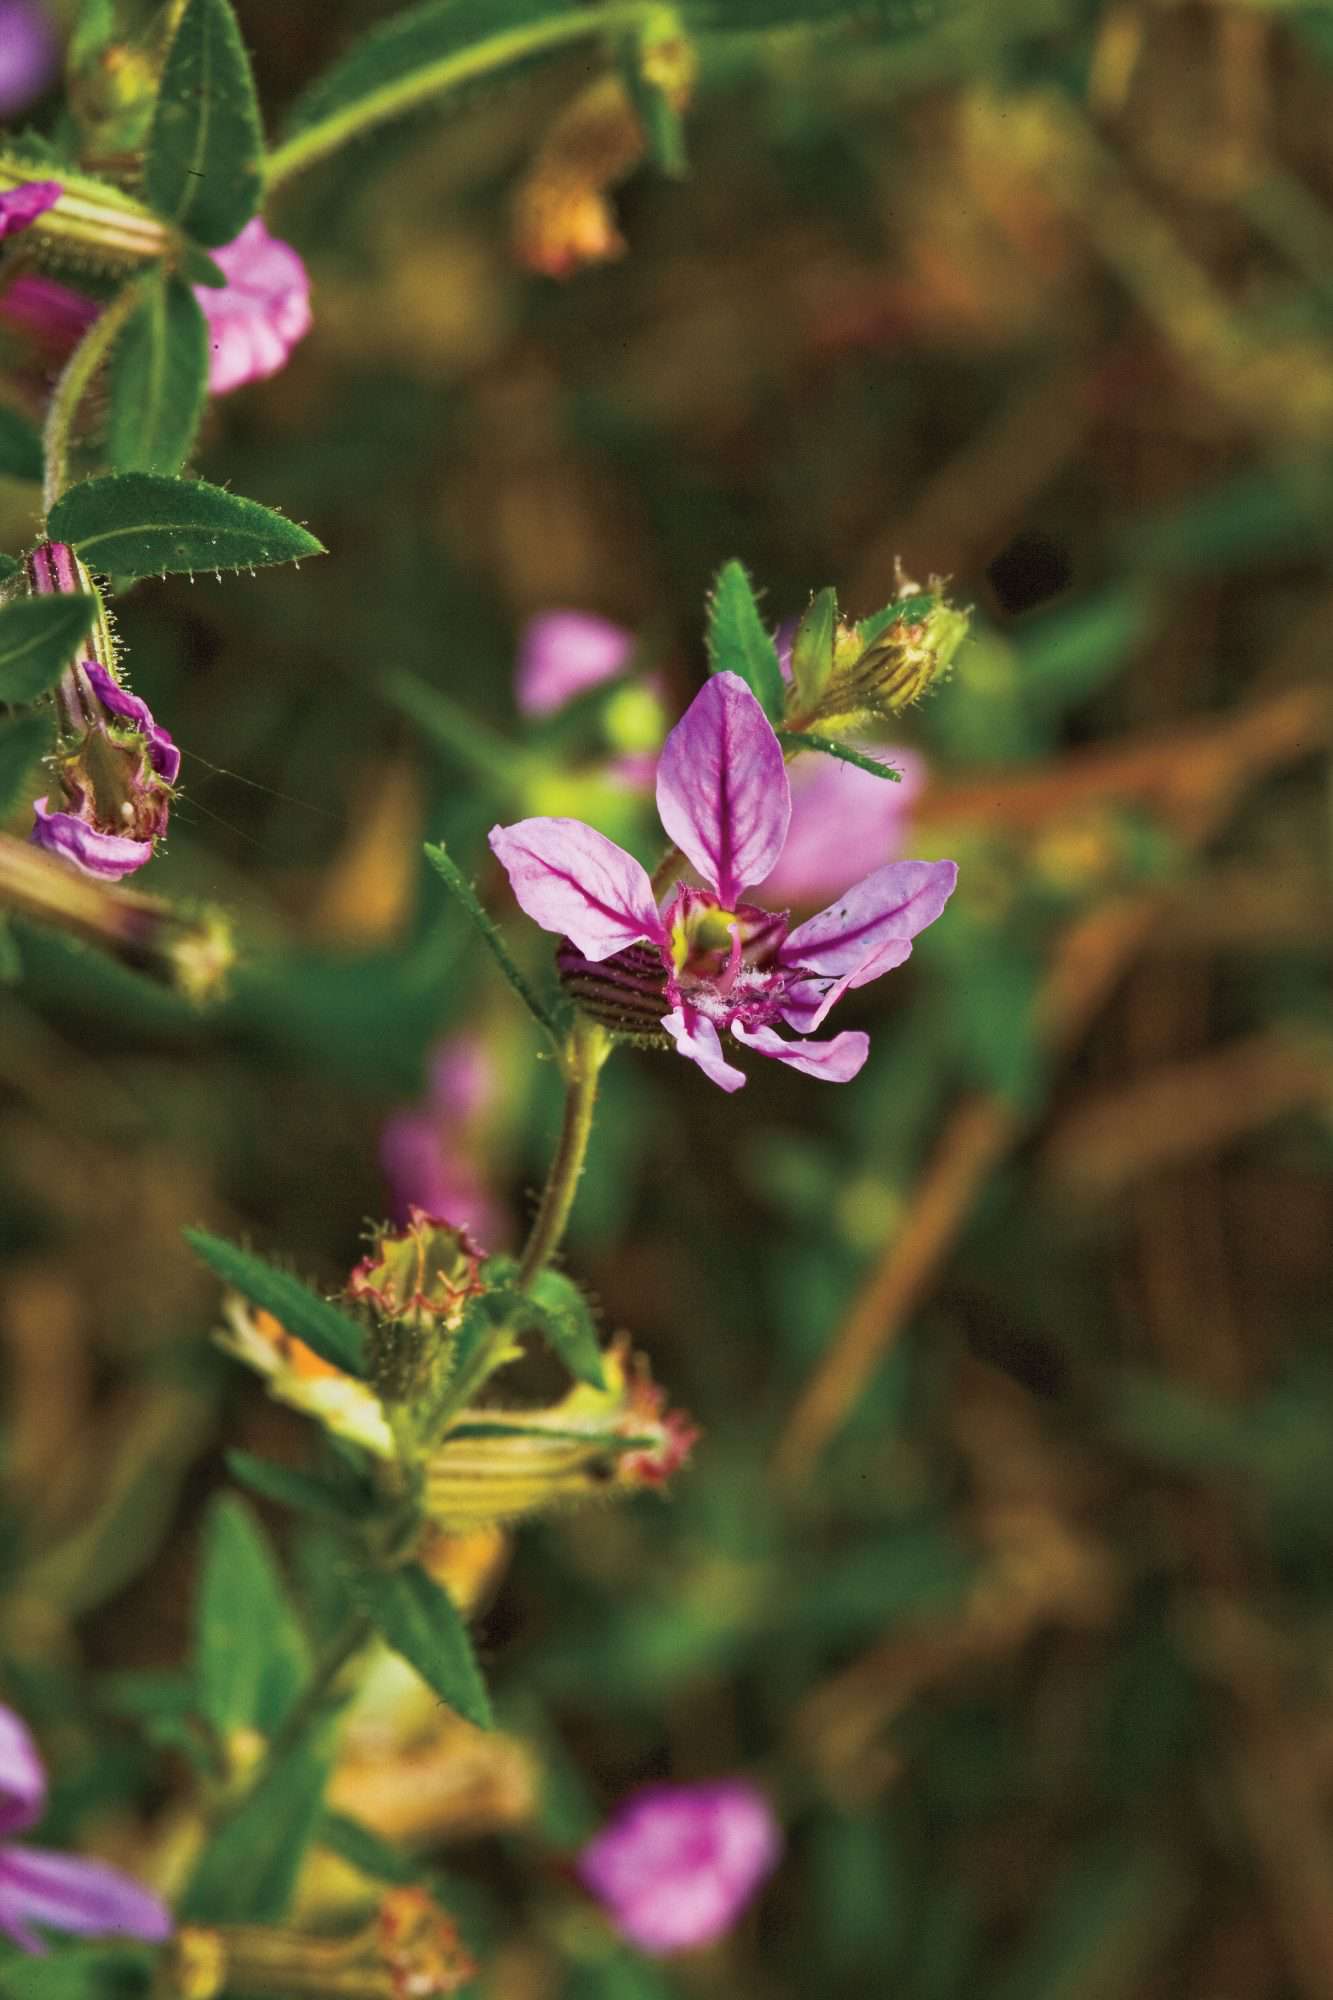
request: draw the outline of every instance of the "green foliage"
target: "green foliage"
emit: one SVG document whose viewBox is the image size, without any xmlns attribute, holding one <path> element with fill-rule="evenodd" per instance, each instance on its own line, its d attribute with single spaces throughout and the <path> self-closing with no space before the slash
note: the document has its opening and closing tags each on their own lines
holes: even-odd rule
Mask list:
<svg viewBox="0 0 1333 2000">
<path fill-rule="evenodd" d="M 52 731 L 51 719 L 47 716 L 31 715 L 0 722 L 0 819 L 7 817 L 18 805 L 23 796 L 25 785 L 39 759 L 50 745 Z"/>
<path fill-rule="evenodd" d="M 244 1450 L 232 1449 L 225 1456 L 228 1470 L 237 1481 L 262 1498 L 325 1521 L 346 1526 L 364 1519 L 373 1504 L 369 1493 L 356 1487 L 350 1480 L 334 1481 L 264 1459 Z"/>
<path fill-rule="evenodd" d="M 391 1571 L 364 1571 L 353 1579 L 354 1592 L 383 1639 L 412 1666 L 443 1701 L 479 1728 L 489 1729 L 493 1723 L 490 1704 L 465 1625 L 447 1592 L 416 1563 Z"/>
<path fill-rule="evenodd" d="M 0 607 L 0 702 L 15 704 L 29 703 L 48 691 L 72 659 L 76 645 L 91 625 L 96 607 L 92 594 L 72 594 L 24 599 Z"/>
<path fill-rule="evenodd" d="M 324 1793 L 332 1763 L 331 1751 L 317 1731 L 280 1756 L 239 1810 L 225 1819 L 202 1853 L 177 1912 L 184 1920 L 203 1923 L 276 1923 L 285 1915 L 305 1853 L 318 1833 Z"/>
<path fill-rule="evenodd" d="M 309 1346 L 326 1362 L 351 1374 L 364 1376 L 364 1337 L 361 1325 L 292 1275 L 256 1255 L 196 1227 L 183 1231 L 188 1244 L 219 1278 L 256 1305 L 275 1315 L 289 1332 Z"/>
<path fill-rule="evenodd" d="M 792 673 L 800 707 L 806 711 L 813 710 L 822 695 L 832 672 L 838 615 L 836 591 L 827 586 L 815 595 L 799 623 L 792 645 Z"/>
<path fill-rule="evenodd" d="M 141 1945 L 111 1944 L 65 1945 L 49 1956 L 36 1957 L 22 1950 L 8 1957 L 8 1948 L 0 1944 L 0 2000 L 147 2000 L 156 1954 Z"/>
<path fill-rule="evenodd" d="M 814 752 L 830 756 L 890 782 L 901 782 L 901 772 L 882 758 L 860 750 L 836 739 L 815 733 L 779 730 L 779 739 L 784 749 Z"/>
<path fill-rule="evenodd" d="M 775 724 L 782 716 L 785 694 L 776 647 L 761 618 L 752 584 L 742 564 L 733 558 L 719 571 L 709 603 L 707 643 L 710 672 L 735 672 L 745 681 Z"/>
<path fill-rule="evenodd" d="M 40 435 L 19 413 L 6 405 L 0 404 L 0 475 L 30 482 L 40 482 L 43 470 L 43 453 Z"/>
<path fill-rule="evenodd" d="M 427 858 L 471 920 L 505 978 L 556 1049 L 562 1050 L 567 1031 L 568 1011 L 561 1002 L 552 1003 L 539 994 L 514 960 L 497 925 L 485 910 L 472 886 L 441 842 L 425 849 Z"/>
<path fill-rule="evenodd" d="M 1188 1917 L 1189 1884 L 1169 1850 L 1158 1844 L 1133 1846 L 1108 1838 L 1075 1857 L 1050 1886 L 1040 1916 L 1011 1970 L 991 1988 L 991 2000 L 1080 2000 L 1093 1993 L 1097 2000 L 1132 2000 L 1143 1991 L 1144 1980 L 1167 1939 Z"/>
<path fill-rule="evenodd" d="M 483 1272 L 492 1289 L 485 1303 L 494 1322 L 510 1318 L 519 1332 L 529 1326 L 540 1332 L 575 1379 L 601 1390 L 607 1387 L 594 1315 L 581 1289 L 564 1272 L 548 1267 L 538 1274 L 526 1292 L 517 1289 L 509 1282 L 518 1271 L 516 1259 L 496 1257 L 488 1260 Z"/>
<path fill-rule="evenodd" d="M 208 373 L 208 335 L 203 315 L 186 280 L 158 272 L 144 282 L 141 301 L 116 347 L 112 372 L 108 439 L 110 460 L 117 471 L 175 474 L 190 454 L 205 396 Z"/>
<path fill-rule="evenodd" d="M 190 573 L 250 568 L 299 560 L 325 551 L 312 535 L 277 512 L 200 480 L 177 479 L 144 472 L 95 477 L 71 488 L 50 512 L 49 527 L 52 537 L 72 543 L 89 567 L 131 578 L 170 572 Z"/>
<path fill-rule="evenodd" d="M 308 1651 L 270 1548 L 252 1510 L 238 1497 L 223 1494 L 214 1501 L 207 1520 L 195 1620 L 195 1667 L 200 1712 L 221 1738 L 247 1726 L 270 1738 L 291 1712 L 309 1672 Z"/>
<path fill-rule="evenodd" d="M 228 244 L 257 211 L 262 187 L 262 129 L 250 64 L 229 0 L 189 0 L 168 54 L 155 110 L 145 171 L 145 189 L 153 206 L 204 247 Z"/>
</svg>

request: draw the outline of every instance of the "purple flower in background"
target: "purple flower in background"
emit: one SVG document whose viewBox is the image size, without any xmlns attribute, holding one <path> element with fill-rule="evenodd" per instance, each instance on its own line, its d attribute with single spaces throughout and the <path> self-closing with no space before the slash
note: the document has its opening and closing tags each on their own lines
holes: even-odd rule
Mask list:
<svg viewBox="0 0 1333 2000">
<path fill-rule="evenodd" d="M 57 181 L 30 181 L 0 193 L 0 240 L 21 233 L 57 202 L 63 191 L 63 184 Z"/>
<path fill-rule="evenodd" d="M 8 120 L 25 109 L 55 79 L 59 66 L 59 45 L 52 21 L 39 0 L 0 0 L 0 120 Z"/>
<path fill-rule="evenodd" d="M 381 1165 L 392 1190 L 395 1214 L 404 1221 L 414 1206 L 463 1228 L 489 1247 L 503 1244 L 507 1234 L 506 1218 L 484 1182 L 472 1148 L 477 1125 L 498 1098 L 500 1079 L 490 1054 L 478 1036 L 460 1035 L 441 1042 L 433 1053 L 425 1102 L 394 1114 L 384 1124 L 380 1144 Z"/>
<path fill-rule="evenodd" d="M 618 1931 L 642 1952 L 661 1957 L 711 1944 L 732 1927 L 780 1858 L 783 1838 L 764 1794 L 743 1781 L 732 1779 L 703 1784 L 652 1786 L 629 1798 L 577 1858 L 580 1881 L 604 1907 Z"/>
<path fill-rule="evenodd" d="M 46 1804 L 46 1776 L 28 1728 L 12 1710 L 0 1704 L 0 1931 L 21 1949 L 39 1955 L 47 1949 L 32 1925 L 83 1935 L 123 1934 L 158 1943 L 170 1935 L 173 1921 L 164 1904 L 118 1870 L 100 1862 L 13 1843 L 12 1836 L 26 1831 L 40 1819 Z"/>
<path fill-rule="evenodd" d="M 787 904 L 806 905 L 837 894 L 842 887 L 902 852 L 911 808 L 926 782 L 926 761 L 914 752 L 895 748 L 885 753 L 885 761 L 901 772 L 900 781 L 885 780 L 824 754 L 804 755 L 791 769 L 792 817 L 786 845 L 764 888 L 768 897 Z"/>
<path fill-rule="evenodd" d="M 0 320 L 37 339 L 57 359 L 67 355 L 100 313 L 99 303 L 54 279 L 27 270 L 16 275 L 0 293 Z"/>
<path fill-rule="evenodd" d="M 813 918 L 790 931 L 787 918 L 742 901 L 743 891 L 769 877 L 782 853 L 791 817 L 791 796 L 781 745 L 756 699 L 738 675 L 724 672 L 711 678 L 670 734 L 659 760 L 656 793 L 661 822 L 706 886 L 679 885 L 659 912 L 648 874 L 639 862 L 593 828 L 570 818 L 532 818 L 492 830 L 489 839 L 521 906 L 536 922 L 566 939 L 557 957 L 562 976 L 581 1006 L 625 1032 L 663 1032 L 720 1087 L 734 1092 L 746 1079 L 723 1055 L 720 1031 L 742 1046 L 829 1081 L 849 1081 L 861 1069 L 869 1049 L 866 1033 L 848 1030 L 828 1040 L 786 1039 L 776 1030 L 778 1021 L 807 1037 L 847 990 L 866 985 L 909 957 L 912 938 L 941 914 L 958 873 L 953 862 L 901 861 L 877 868 Z"/>
<path fill-rule="evenodd" d="M 596 615 L 570 610 L 554 610 L 534 616 L 525 626 L 520 643 L 515 692 L 520 713 L 531 716 L 546 716 L 627 669 L 635 644 L 631 633 Z"/>
<path fill-rule="evenodd" d="M 255 216 L 232 242 L 210 253 L 228 280 L 225 287 L 196 286 L 193 291 L 208 324 L 210 348 L 209 390 L 218 396 L 278 372 L 312 324 L 308 275 L 296 249 L 270 234 L 261 218 Z"/>
<path fill-rule="evenodd" d="M 64 807 L 51 808 L 47 795 L 34 802 L 33 842 L 103 880 L 119 880 L 151 860 L 156 839 L 165 834 L 172 789 L 179 774 L 180 753 L 168 732 L 156 724 L 147 704 L 120 685 L 103 665 L 86 659 L 70 670 L 60 686 L 67 727 L 76 720 L 71 711 L 77 702 L 84 729 L 75 747 L 57 758 Z"/>
</svg>

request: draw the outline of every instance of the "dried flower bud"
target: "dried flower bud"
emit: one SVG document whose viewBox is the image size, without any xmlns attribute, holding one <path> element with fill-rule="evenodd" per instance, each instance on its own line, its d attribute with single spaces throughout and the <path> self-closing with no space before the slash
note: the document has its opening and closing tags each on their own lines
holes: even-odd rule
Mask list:
<svg viewBox="0 0 1333 2000">
<path fill-rule="evenodd" d="M 370 1306 L 380 1318 L 457 1330 L 469 1299 L 484 1290 L 478 1275 L 481 1253 L 465 1231 L 414 1206 L 405 1227 L 384 1227 L 376 1232 L 372 1249 L 351 1272 L 346 1290 L 350 1299 Z"/>
<path fill-rule="evenodd" d="M 263 1377 L 270 1394 L 277 1400 L 318 1420 L 327 1430 L 380 1458 L 394 1457 L 394 1438 L 377 1395 L 367 1384 L 325 1362 L 305 1344 L 289 1334 L 274 1316 L 249 1304 L 237 1294 L 227 1294 L 222 1303 L 226 1324 L 214 1334 L 220 1347 Z"/>
<path fill-rule="evenodd" d="M 408 1887 L 387 1891 L 371 1924 L 348 1940 L 310 1937 L 294 1931 L 257 1926 L 186 1927 L 179 1932 L 172 1951 L 169 1975 L 178 2000 L 216 2000 L 225 1992 L 244 1992 L 258 2000 L 325 2000 L 336 1993 L 343 2000 L 444 2000 L 467 1984 L 478 1969 L 461 1942 L 456 1924 L 422 1888 Z"/>
</svg>

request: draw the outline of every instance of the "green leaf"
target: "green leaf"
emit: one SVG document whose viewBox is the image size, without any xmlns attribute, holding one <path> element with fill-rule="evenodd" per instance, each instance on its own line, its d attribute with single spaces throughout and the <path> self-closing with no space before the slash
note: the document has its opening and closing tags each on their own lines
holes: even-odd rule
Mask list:
<svg viewBox="0 0 1333 2000">
<path fill-rule="evenodd" d="M 647 11 L 643 5 L 557 7 L 552 0 L 426 0 L 374 27 L 299 98 L 289 117 L 285 142 L 269 155 L 268 177 L 270 188 L 378 125 L 459 87 L 577 41 L 598 38 L 638 19 Z"/>
<path fill-rule="evenodd" d="M 239 1811 L 224 1823 L 204 1851 L 187 1888 L 179 1915 L 190 1922 L 275 1924 L 285 1915 L 305 1853 L 317 1834 L 332 1757 L 320 1734 L 298 1745 L 278 1761 Z"/>
<path fill-rule="evenodd" d="M 445 1590 L 419 1566 L 414 1564 L 389 1572 L 368 1570 L 353 1579 L 353 1588 L 378 1631 L 391 1648 L 409 1662 L 440 1698 L 466 1719 L 484 1729 L 494 1726 L 490 1704 L 462 1617 Z"/>
<path fill-rule="evenodd" d="M 109 427 L 109 458 L 117 471 L 174 474 L 189 456 L 204 401 L 208 372 L 208 335 L 205 319 L 186 281 L 156 272 L 145 283 L 141 301 L 117 345 L 111 376 Z"/>
<path fill-rule="evenodd" d="M 814 751 L 833 757 L 880 778 L 893 782 L 901 782 L 902 773 L 872 754 L 860 751 L 838 740 L 814 733 L 781 730 L 777 733 L 783 749 Z"/>
<path fill-rule="evenodd" d="M 196 244 L 186 242 L 182 248 L 177 265 L 180 275 L 191 285 L 202 285 L 211 289 L 224 289 L 228 282 L 226 273 L 215 260 Z"/>
<path fill-rule="evenodd" d="M 326 1810 L 322 1817 L 318 1833 L 319 1844 L 328 1848 L 341 1859 L 370 1879 L 397 1884 L 406 1884 L 420 1880 L 423 1872 L 422 1864 L 397 1849 L 359 1821 L 341 1813 Z"/>
<path fill-rule="evenodd" d="M 561 1271 L 548 1268 L 536 1276 L 527 1295 L 520 1295 L 520 1309 L 539 1330 L 575 1379 L 601 1390 L 607 1386 L 593 1312 L 578 1285 Z"/>
<path fill-rule="evenodd" d="M 277 1317 L 289 1333 L 300 1339 L 331 1365 L 359 1377 L 365 1376 L 363 1331 L 360 1324 L 295 1277 L 258 1256 L 200 1229 L 190 1228 L 183 1231 L 187 1243 L 220 1279 L 258 1306 Z"/>
<path fill-rule="evenodd" d="M 265 1536 L 251 1508 L 235 1495 L 223 1494 L 213 1503 L 207 1520 L 195 1621 L 195 1666 L 199 1710 L 222 1738 L 240 1728 L 254 1728 L 270 1739 L 291 1712 L 308 1677 L 310 1663 L 306 1643 Z"/>
<path fill-rule="evenodd" d="M 0 722 L 0 820 L 6 818 L 22 799 L 26 782 L 50 742 L 52 731 L 49 716 L 30 715 Z"/>
<path fill-rule="evenodd" d="M 0 985 L 7 986 L 15 984 L 23 975 L 23 960 L 7 914 L 0 913 Z"/>
<path fill-rule="evenodd" d="M 154 113 L 145 168 L 145 189 L 152 207 L 205 247 L 230 243 L 257 211 L 262 189 L 263 136 L 249 59 L 229 0 L 189 0 L 168 53 Z"/>
<path fill-rule="evenodd" d="M 857 623 L 857 634 L 865 650 L 894 624 L 903 621 L 914 623 L 926 617 L 937 607 L 939 600 L 935 594 L 927 592 L 900 598 Z"/>
<path fill-rule="evenodd" d="M 40 482 L 43 475 L 43 452 L 40 434 L 18 412 L 0 404 L 0 474 L 28 482 Z"/>
<path fill-rule="evenodd" d="M 21 565 L 18 560 L 6 553 L 0 553 L 0 584 L 6 583 L 20 573 Z"/>
<path fill-rule="evenodd" d="M 225 1460 L 228 1470 L 237 1481 L 264 1499 L 328 1521 L 345 1523 L 362 1520 L 370 1510 L 369 1496 L 359 1494 L 351 1484 L 341 1485 L 330 1480 L 261 1458 L 240 1448 L 226 1451 Z"/>
<path fill-rule="evenodd" d="M 777 722 L 783 713 L 785 694 L 776 648 L 762 621 L 750 579 L 741 563 L 733 559 L 721 568 L 710 600 L 707 643 L 711 673 L 728 671 L 738 674 L 752 690 L 771 721 Z"/>
<path fill-rule="evenodd" d="M 808 711 L 815 707 L 824 691 L 832 672 L 837 621 L 837 597 L 832 587 L 826 587 L 815 595 L 800 622 L 792 645 L 792 672 L 801 708 Z"/>
<path fill-rule="evenodd" d="M 535 989 L 513 959 L 498 928 L 482 905 L 474 890 L 443 844 L 425 846 L 427 858 L 465 910 L 491 952 L 500 970 L 520 999 L 546 1034 L 557 1051 L 563 1050 L 567 1030 L 565 1020 Z"/>
<path fill-rule="evenodd" d="M 200 480 L 179 480 L 142 471 L 94 478 L 72 487 L 51 512 L 48 525 L 51 536 L 71 543 L 91 568 L 135 578 L 154 574 L 252 568 L 324 553 L 322 545 L 308 532 L 271 509 Z"/>
<path fill-rule="evenodd" d="M 13 704 L 31 702 L 47 691 L 74 657 L 77 644 L 92 622 L 97 603 L 91 593 L 28 598 L 0 608 L 0 701 Z"/>
</svg>

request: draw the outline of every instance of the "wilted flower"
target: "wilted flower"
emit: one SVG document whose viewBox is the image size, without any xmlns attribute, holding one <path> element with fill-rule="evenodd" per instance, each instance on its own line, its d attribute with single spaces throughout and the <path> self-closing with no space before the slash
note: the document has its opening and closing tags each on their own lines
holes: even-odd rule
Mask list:
<svg viewBox="0 0 1333 2000">
<path fill-rule="evenodd" d="M 403 1217 L 414 1207 L 449 1219 L 491 1246 L 504 1246 L 506 1219 L 485 1184 L 475 1156 L 476 1127 L 497 1095 L 499 1079 L 487 1048 L 477 1035 L 458 1035 L 439 1043 L 431 1058 L 426 1101 L 396 1113 L 385 1122 L 380 1139 L 380 1162 L 395 1196 L 395 1211 Z"/>
<path fill-rule="evenodd" d="M 63 192 L 63 183 L 51 181 L 27 181 L 0 193 L 0 240 L 23 232 L 58 202 Z"/>
<path fill-rule="evenodd" d="M 468 1985 L 478 1969 L 460 1939 L 456 1924 L 423 1888 L 401 1887 L 385 1891 L 372 1922 L 350 1939 L 331 1939 L 268 1926 L 188 1926 L 179 1933 L 173 1955 L 173 1989 L 192 2000 L 220 2000 L 223 1994 L 243 1991 L 261 2000 L 296 2000 L 297 1995 L 347 1994 L 358 2000 L 443 2000 Z"/>
<path fill-rule="evenodd" d="M 629 1943 L 654 1956 L 665 1956 L 711 1944 L 732 1927 L 781 1857 L 781 1831 L 765 1795 L 743 1780 L 730 1779 L 700 1784 L 662 1784 L 645 1789 L 628 1800 L 577 1858 L 578 1875 Z"/>
<path fill-rule="evenodd" d="M 270 1396 L 320 1421 L 327 1430 L 380 1458 L 392 1458 L 395 1441 L 378 1396 L 366 1383 L 324 1361 L 311 1348 L 290 1334 L 274 1316 L 233 1293 L 223 1298 L 224 1325 L 216 1335 L 220 1347 L 264 1377 Z"/>
<path fill-rule="evenodd" d="M 722 1056 L 720 1030 L 754 1051 L 826 1080 L 848 1081 L 866 1061 L 868 1036 L 848 1030 L 827 1041 L 783 1039 L 774 1025 L 779 1021 L 805 1035 L 820 1025 L 843 992 L 874 980 L 909 957 L 912 937 L 939 916 L 957 880 L 954 862 L 903 861 L 876 869 L 818 915 L 790 931 L 787 917 L 741 901 L 743 890 L 766 879 L 778 862 L 791 819 L 791 796 L 781 745 L 756 699 L 738 675 L 722 672 L 709 681 L 669 736 L 657 768 L 657 802 L 662 825 L 703 879 L 706 887 L 678 886 L 659 911 L 648 874 L 639 862 L 593 828 L 570 818 L 534 818 L 491 830 L 490 841 L 526 914 L 566 940 L 557 956 L 562 976 L 581 1007 L 622 1034 L 665 1034 L 721 1088 L 735 1091 L 746 1078 Z"/>
<path fill-rule="evenodd" d="M 23 1721 L 10 1709 L 0 1704 L 0 1874 L 0 1931 L 22 1950 L 40 1955 L 47 1948 L 33 1925 L 83 1935 L 125 1934 L 158 1943 L 173 1929 L 170 1913 L 156 1897 L 114 1868 L 97 1861 L 13 1843 L 11 1836 L 28 1831 L 41 1817 L 46 1803 L 46 1777 L 34 1743 Z"/>
<path fill-rule="evenodd" d="M 232 242 L 210 252 L 227 279 L 225 287 L 196 286 L 193 291 L 208 324 L 210 350 L 209 391 L 218 396 L 278 372 L 312 324 L 308 275 L 296 249 L 270 234 L 261 217 L 255 216 Z"/>
<path fill-rule="evenodd" d="M 168 732 L 156 724 L 146 704 L 121 686 L 98 661 L 84 659 L 71 669 L 61 690 L 67 730 L 82 722 L 81 735 L 56 759 L 64 805 L 53 809 L 47 795 L 34 801 L 33 842 L 103 880 L 117 880 L 143 866 L 153 855 L 155 841 L 165 833 L 174 784 L 180 769 L 180 753 Z M 80 716 L 71 712 L 77 700 Z"/>
<path fill-rule="evenodd" d="M 22 111 L 53 82 L 59 67 L 59 47 L 52 20 L 38 0 L 0 0 L 0 120 L 9 120 Z"/>
</svg>

